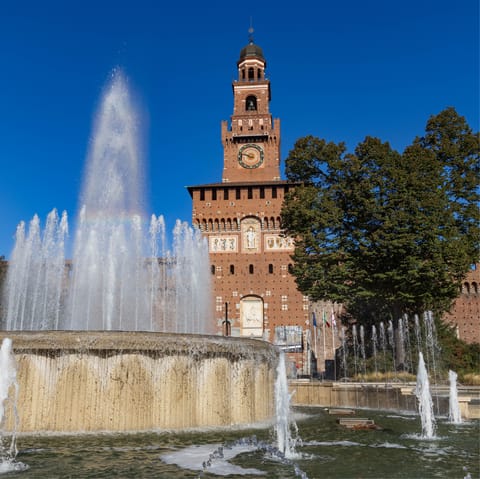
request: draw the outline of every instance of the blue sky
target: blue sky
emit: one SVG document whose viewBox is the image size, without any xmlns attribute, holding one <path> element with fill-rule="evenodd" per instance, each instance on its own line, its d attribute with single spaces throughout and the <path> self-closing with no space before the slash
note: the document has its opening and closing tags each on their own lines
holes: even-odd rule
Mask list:
<svg viewBox="0 0 480 479">
<path fill-rule="evenodd" d="M 236 75 L 236 63 L 241 48 L 248 43 L 248 28 L 252 16 L 256 43 L 263 48 L 272 89 L 271 110 L 275 118 L 281 118 L 283 160 L 298 138 L 310 134 L 336 142 L 345 141 L 351 150 L 367 135 L 379 137 L 400 151 L 421 133 L 429 116 L 453 105 L 476 131 L 479 127 L 479 16 L 477 0 L 330 1 L 220 2 L 186 0 L 182 2 L 85 0 L 81 2 L 4 0 L 0 6 L 0 46 L 2 65 L 0 79 L 0 255 L 10 256 L 16 224 L 38 213 L 43 224 L 50 209 L 67 210 L 71 221 L 76 217 L 86 155 L 92 134 L 92 122 L 104 87 L 114 67 L 123 67 L 142 113 L 143 150 L 146 166 L 146 213 L 164 214 L 171 230 L 176 218 L 191 221 L 191 201 L 185 186 L 220 181 L 223 162 L 219 123 L 232 115 L 233 101 L 231 83 Z"/>
</svg>

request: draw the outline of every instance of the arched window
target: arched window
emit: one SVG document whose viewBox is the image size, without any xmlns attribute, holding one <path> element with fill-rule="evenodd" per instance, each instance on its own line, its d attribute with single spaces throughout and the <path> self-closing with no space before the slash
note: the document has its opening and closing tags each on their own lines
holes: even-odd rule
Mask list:
<svg viewBox="0 0 480 479">
<path fill-rule="evenodd" d="M 262 71 L 261 69 L 257 69 L 257 75 L 258 79 L 261 79 L 262 77 Z"/>
<path fill-rule="evenodd" d="M 248 70 L 248 80 L 250 81 L 254 80 L 254 69 L 255 68 L 251 67 Z"/>
<path fill-rule="evenodd" d="M 257 100 L 255 96 L 251 95 L 246 98 L 246 110 L 249 111 L 256 111 L 257 109 Z"/>
<path fill-rule="evenodd" d="M 477 293 L 478 295 L 478 284 L 476 282 L 472 282 L 472 293 L 476 295 Z"/>
</svg>

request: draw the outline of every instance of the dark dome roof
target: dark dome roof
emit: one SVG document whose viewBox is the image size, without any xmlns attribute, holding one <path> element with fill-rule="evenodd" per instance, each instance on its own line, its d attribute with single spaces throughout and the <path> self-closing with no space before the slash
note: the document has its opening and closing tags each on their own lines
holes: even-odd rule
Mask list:
<svg viewBox="0 0 480 479">
<path fill-rule="evenodd" d="M 256 57 L 261 59 L 265 61 L 264 55 L 263 54 L 263 50 L 257 45 L 252 42 L 251 42 L 241 50 L 239 62 L 247 58 L 248 57 Z"/>
</svg>

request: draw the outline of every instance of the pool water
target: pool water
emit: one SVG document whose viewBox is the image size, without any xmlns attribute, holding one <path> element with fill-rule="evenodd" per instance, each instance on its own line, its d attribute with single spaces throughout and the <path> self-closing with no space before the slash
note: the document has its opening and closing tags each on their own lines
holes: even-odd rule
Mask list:
<svg viewBox="0 0 480 479">
<path fill-rule="evenodd" d="M 226 476 L 232 479 L 265 477 L 270 478 L 282 478 L 307 477 L 311 479 L 347 478 L 400 478 L 411 479 L 480 477 L 480 459 L 479 454 L 480 422 L 476 420 L 458 425 L 449 424 L 446 418 L 437 419 L 437 433 L 434 439 L 425 440 L 420 437 L 421 425 L 419 415 L 395 414 L 369 410 L 357 411 L 356 417 L 372 418 L 382 430 L 349 430 L 337 424 L 336 417 L 319 408 L 295 408 L 296 418 L 301 444 L 296 445 L 296 457 L 283 460 L 275 452 L 272 428 L 251 428 L 196 431 L 185 433 L 163 431 L 137 434 L 65 435 L 22 435 L 17 440 L 19 452 L 15 462 L 27 464 L 28 469 L 20 472 L 6 472 L 1 475 L 2 479 L 53 478 L 212 478 Z M 203 465 L 210 459 L 210 466 L 205 470 Z"/>
</svg>

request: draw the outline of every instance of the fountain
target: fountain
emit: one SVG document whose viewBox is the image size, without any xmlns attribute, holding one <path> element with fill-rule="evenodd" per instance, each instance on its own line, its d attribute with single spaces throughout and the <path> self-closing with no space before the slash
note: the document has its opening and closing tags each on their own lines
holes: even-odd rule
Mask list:
<svg viewBox="0 0 480 479">
<path fill-rule="evenodd" d="M 457 374 L 453 371 L 449 369 L 449 382 L 450 386 L 449 403 L 449 421 L 455 424 L 459 424 L 462 423 L 462 418 L 458 400 L 457 379 Z"/>
<path fill-rule="evenodd" d="M 16 411 L 18 393 L 17 372 L 15 361 L 12 350 L 12 340 L 6 337 L 2 342 L 0 349 L 0 473 L 25 470 L 27 466 L 20 462 L 14 461 L 18 453 L 16 443 L 16 426 L 18 421 L 17 410 Z M 10 439 L 9 444 L 5 446 L 6 439 L 3 435 L 7 413 L 8 411 L 13 418 L 14 427 Z"/>
<path fill-rule="evenodd" d="M 422 437 L 428 439 L 435 438 L 435 420 L 433 412 L 433 404 L 430 389 L 430 385 L 426 368 L 422 353 L 420 351 L 419 356 L 419 361 L 415 394 L 418 400 L 419 413 L 421 418 L 422 430 Z"/>
<path fill-rule="evenodd" d="M 97 117 L 82 190 L 71 261 L 65 261 L 69 229 L 67 214 L 49 213 L 43 232 L 36 215 L 27 227 L 22 222 L 17 230 L 15 247 L 10 260 L 5 294 L 6 316 L 2 321 L 1 339 L 8 336 L 12 341 L 18 365 L 20 432 L 134 431 L 167 428 L 173 429 L 255 423 L 273 418 L 273 392 L 278 353 L 273 345 L 261 341 L 213 336 L 210 303 L 208 247 L 200 232 L 178 221 L 173 232 L 173 247 L 167 246 L 164 219 L 153 215 L 148 222 L 142 210 L 141 161 L 138 144 L 139 123 L 124 76 L 117 71 L 104 94 Z M 14 419 L 7 418 L 6 429 L 14 430 Z"/>
<path fill-rule="evenodd" d="M 281 351 L 277 369 L 277 378 L 275 386 L 276 416 L 276 420 L 275 429 L 277 441 L 277 448 L 286 458 L 290 459 L 296 457 L 295 447 L 298 430 L 296 425 L 292 418 L 290 410 L 290 394 L 288 389 L 288 385 L 285 361 L 285 355 Z"/>
<path fill-rule="evenodd" d="M 65 255 L 66 241 L 69 229 L 66 212 L 60 216 L 55 209 L 48 216 L 43 234 L 37 215 L 31 220 L 27 233 L 24 222 L 17 227 L 16 240 L 9 267 L 5 300 L 7 312 L 4 324 L 6 330 L 129 330 L 208 334 L 212 332 L 210 324 L 209 300 L 208 247 L 198 230 L 192 230 L 186 223 L 176 222 L 172 252 L 166 246 L 164 217 L 152 215 L 149 223 L 141 209 L 143 201 L 140 188 L 141 160 L 138 154 L 138 118 L 132 105 L 125 79 L 118 71 L 105 94 L 97 119 L 92 145 L 88 158 L 80 212 L 74 237 L 73 258 L 66 266 Z"/>
</svg>

